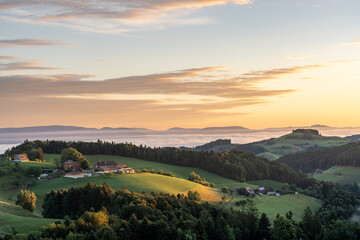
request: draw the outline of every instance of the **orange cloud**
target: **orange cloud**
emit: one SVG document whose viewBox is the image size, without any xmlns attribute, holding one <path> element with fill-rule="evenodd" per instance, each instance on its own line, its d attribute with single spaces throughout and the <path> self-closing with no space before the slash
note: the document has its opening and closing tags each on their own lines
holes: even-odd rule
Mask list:
<svg viewBox="0 0 360 240">
<path fill-rule="evenodd" d="M 58 70 L 62 68 L 46 67 L 45 67 L 40 64 L 44 61 L 40 60 L 29 60 L 27 61 L 23 61 L 4 63 L 0 63 L 0 71 L 6 71 L 25 70 Z"/>
<path fill-rule="evenodd" d="M 21 8 L 22 14 L 12 11 L 9 15 L 0 17 L 4 20 L 34 24 L 42 24 L 46 21 L 46 25 L 60 26 L 85 31 L 107 33 L 122 33 L 135 30 L 140 27 L 145 26 L 152 26 L 156 28 L 162 28 L 166 25 L 203 24 L 213 22 L 207 18 L 197 17 L 187 18 L 186 16 L 194 9 L 219 5 L 229 4 L 242 5 L 251 4 L 252 0 L 149 0 L 145 1 L 141 0 L 109 1 L 93 0 L 95 1 L 52 1 L 48 0 L 22 1 L 5 0 L 0 3 L 0 11 L 7 11 Z M 92 21 L 85 24 L 81 19 L 91 19 Z M 27 9 L 31 9 L 31 12 L 26 13 Z"/>
</svg>

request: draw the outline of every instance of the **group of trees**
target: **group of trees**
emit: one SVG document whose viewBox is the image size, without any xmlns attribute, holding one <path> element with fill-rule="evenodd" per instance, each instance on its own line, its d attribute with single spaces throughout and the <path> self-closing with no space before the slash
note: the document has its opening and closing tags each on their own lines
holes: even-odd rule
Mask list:
<svg viewBox="0 0 360 240">
<path fill-rule="evenodd" d="M 292 168 L 300 171 L 309 173 L 313 172 L 317 169 L 327 169 L 335 165 L 348 166 L 360 167 L 360 142 L 353 142 L 342 146 L 335 147 L 329 148 L 322 150 L 316 150 L 286 155 L 282 157 L 277 160 L 278 162 L 286 164 Z"/>
<path fill-rule="evenodd" d="M 301 192 L 303 193 L 323 201 L 323 203 L 319 210 L 319 212 L 322 223 L 327 224 L 336 219 L 349 219 L 355 211 L 357 206 L 360 205 L 360 200 L 353 194 L 347 191 L 341 189 L 337 187 L 333 184 L 328 182 L 321 182 L 309 187 Z"/>
<path fill-rule="evenodd" d="M 67 148 L 66 148 L 61 151 L 61 156 L 60 160 L 62 164 L 63 163 L 69 160 L 71 160 L 74 162 L 75 162 L 79 163 L 82 169 L 87 169 L 90 165 L 89 161 L 76 149 L 71 147 Z"/>
<path fill-rule="evenodd" d="M 32 192 L 27 190 L 21 190 L 21 191 L 17 196 L 16 206 L 17 205 L 18 205 L 24 209 L 30 211 L 30 212 L 34 212 L 36 207 L 36 202 L 37 198 L 35 194 L 35 193 Z"/>
<path fill-rule="evenodd" d="M 193 170 L 189 175 L 188 180 L 191 181 L 201 184 L 205 186 L 211 187 L 214 188 L 215 186 L 215 184 L 207 181 L 206 180 L 205 178 L 201 178 L 200 175 L 196 174 Z"/>
<path fill-rule="evenodd" d="M 30 161 L 45 162 L 45 159 L 44 154 L 42 148 L 35 148 L 31 149 L 28 153 L 27 151 L 27 155 Z"/>
<path fill-rule="evenodd" d="M 84 154 L 88 154 L 117 155 L 127 157 L 139 158 L 144 160 L 153 161 L 189 167 L 197 167 L 222 176 L 239 181 L 246 181 L 264 179 L 272 179 L 278 181 L 292 183 L 296 184 L 301 187 L 306 187 L 312 185 L 315 181 L 285 165 L 275 161 L 270 161 L 266 159 L 258 157 L 251 153 L 235 149 L 229 152 L 216 153 L 212 151 L 194 151 L 190 149 L 181 149 L 173 147 L 161 148 L 152 148 L 141 145 L 137 146 L 130 143 L 113 143 L 99 141 L 95 142 L 75 142 L 53 141 L 36 141 L 32 142 L 26 141 L 24 143 L 10 150 L 9 153 L 15 152 L 28 148 L 28 144 L 32 147 L 41 147 L 47 153 L 53 153 L 60 154 L 64 148 L 74 148 Z"/>
<path fill-rule="evenodd" d="M 31 232 L 22 237 L 26 239 L 81 239 L 88 240 L 107 239 L 186 239 L 215 240 L 219 239 L 230 240 L 240 239 L 245 240 L 260 240 L 264 239 L 283 240 L 299 239 L 310 240 L 325 240 L 340 239 L 355 240 L 360 238 L 360 229 L 359 225 L 335 218 L 326 223 L 322 223 L 320 214 L 307 207 L 300 222 L 295 222 L 291 212 L 276 217 L 272 224 L 265 213 L 260 214 L 251 199 L 243 200 L 237 210 L 229 209 L 207 203 L 201 203 L 196 192 L 187 195 L 151 194 L 130 192 L 126 189 L 115 191 L 105 183 L 100 186 L 89 184 L 67 190 L 53 191 L 45 196 L 43 216 L 48 217 L 66 219 L 62 222 L 56 222 L 35 232 Z M 15 239 L 9 235 L 3 239 Z"/>
</svg>

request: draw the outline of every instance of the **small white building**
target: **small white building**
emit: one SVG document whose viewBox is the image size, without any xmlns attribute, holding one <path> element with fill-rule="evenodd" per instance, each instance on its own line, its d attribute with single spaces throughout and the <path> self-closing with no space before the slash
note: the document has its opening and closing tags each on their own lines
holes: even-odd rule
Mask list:
<svg viewBox="0 0 360 240">
<path fill-rule="evenodd" d="M 48 174 L 46 173 L 42 173 L 44 174 L 40 174 L 38 178 L 39 180 L 45 178 L 49 177 L 48 176 Z"/>
<path fill-rule="evenodd" d="M 118 171 L 119 173 L 122 172 L 120 173 L 130 174 L 134 174 L 135 172 L 135 170 L 131 168 L 121 168 L 123 169 L 119 169 Z"/>
</svg>

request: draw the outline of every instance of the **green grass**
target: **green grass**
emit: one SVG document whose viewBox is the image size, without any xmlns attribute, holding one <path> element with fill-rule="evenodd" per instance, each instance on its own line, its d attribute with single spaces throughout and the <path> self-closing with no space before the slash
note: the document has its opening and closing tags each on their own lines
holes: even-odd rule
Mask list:
<svg viewBox="0 0 360 240">
<path fill-rule="evenodd" d="M 351 184 L 355 182 L 359 184 L 360 184 L 360 167 L 342 166 L 335 166 L 331 168 L 330 168 L 322 173 L 323 174 L 317 174 L 313 176 L 316 179 L 323 181 L 327 181 L 335 183 L 344 184 Z"/>
<path fill-rule="evenodd" d="M 305 151 L 316 146 L 324 148 L 339 146 L 349 143 L 349 140 L 339 137 L 335 137 L 319 136 L 313 135 L 312 138 L 314 139 L 306 139 L 302 133 L 292 133 L 280 137 L 267 140 L 263 142 L 257 143 L 253 143 L 266 149 L 266 151 L 262 153 L 257 154 L 257 156 L 266 158 L 270 160 L 275 160 L 284 155 L 298 152 Z M 212 148 L 215 152 L 228 151 L 235 148 L 240 146 L 240 144 L 229 144 L 225 145 L 219 145 Z"/>
<path fill-rule="evenodd" d="M 277 138 L 271 140 L 257 145 L 264 147 L 268 151 L 259 155 L 267 158 L 270 160 L 275 160 L 283 155 L 290 154 L 306 150 L 307 148 L 317 146 L 326 148 L 330 147 L 339 146 L 343 145 L 349 142 L 348 140 L 343 138 L 337 137 L 313 136 L 313 139 L 309 140 L 310 139 L 302 139 L 303 135 L 300 133 L 293 133 Z"/>
<path fill-rule="evenodd" d="M 166 164 L 116 156 L 93 155 L 85 156 L 92 165 L 98 161 L 114 161 L 120 164 L 125 164 L 135 169 L 148 169 L 161 170 L 175 174 L 175 178 L 165 176 L 156 174 L 145 173 L 128 175 L 118 175 L 108 178 L 103 175 L 94 177 L 75 179 L 61 177 L 53 180 L 38 181 L 32 188 L 38 198 L 35 215 L 25 212 L 15 206 L 9 210 L 3 209 L 0 204 L 0 223 L 7 223 L 0 226 L 1 231 L 9 231 L 9 226 L 14 226 L 24 232 L 38 229 L 39 226 L 46 225 L 54 220 L 40 218 L 41 208 L 45 194 L 53 190 L 68 189 L 72 187 L 81 186 L 89 182 L 100 185 L 106 182 L 115 190 L 121 189 L 124 185 L 130 190 L 136 191 L 155 192 L 163 192 L 174 194 L 188 191 L 195 188 L 199 188 L 199 184 L 187 180 L 190 172 L 194 171 L 209 182 L 215 183 L 217 189 L 201 189 L 202 193 L 207 194 L 208 200 L 218 194 L 221 187 L 225 185 L 234 189 L 238 187 L 248 187 L 256 188 L 260 185 L 269 185 L 276 189 L 280 189 L 283 183 L 270 180 L 254 181 L 248 183 L 244 183 L 222 177 L 197 168 L 185 167 Z M 269 217 L 274 218 L 278 212 L 284 213 L 290 210 L 295 214 L 294 219 L 300 219 L 305 208 L 308 205 L 314 209 L 320 207 L 321 201 L 302 195 L 287 195 L 279 197 L 271 197 L 265 196 L 261 198 L 258 196 L 254 199 L 256 204 L 260 211 L 267 213 Z M 11 184 L 12 176 L 0 177 L 0 201 L 2 201 L 14 204 L 9 198 L 16 199 L 16 194 L 20 191 Z M 31 162 L 21 163 L 22 168 L 26 168 L 30 166 L 42 166 L 55 167 L 54 160 L 56 158 L 60 159 L 60 155 L 54 154 L 45 154 L 46 163 L 39 163 Z M 236 207 L 234 201 L 227 206 Z M 30 214 L 30 216 L 24 216 L 21 214 Z M 237 201 L 241 197 L 236 197 Z"/>
<path fill-rule="evenodd" d="M 250 183 L 257 186 L 269 186 L 276 190 L 281 190 L 281 188 L 283 185 L 283 183 L 282 182 L 278 182 L 273 180 L 259 180 L 255 181 L 249 181 L 249 183 Z"/>
<path fill-rule="evenodd" d="M 14 215 L 10 214 L 0 211 L 0 231 L 3 232 L 7 233 L 11 233 L 11 227 L 14 227 L 17 232 L 20 233 L 26 233 L 30 231 L 38 230 L 41 226 L 45 226 L 55 221 L 54 219 L 48 219 L 36 217 L 27 217 Z"/>
<path fill-rule="evenodd" d="M 84 178 L 75 179 L 63 177 L 52 180 L 38 182 L 32 189 L 38 198 L 37 205 L 41 207 L 45 194 L 53 190 L 67 189 L 78 186 L 82 186 L 90 182 L 101 186 L 106 181 L 113 190 L 121 190 L 125 185 L 127 189 L 138 192 L 140 191 L 144 191 L 148 193 L 155 192 L 161 192 L 173 194 L 176 194 L 188 191 L 199 186 L 199 184 L 181 179 L 156 174 L 146 173 L 141 173 L 139 174 L 127 174 L 119 175 L 117 174 L 112 177 L 99 176 Z"/>
<path fill-rule="evenodd" d="M 207 181 L 215 183 L 216 187 L 221 187 L 225 185 L 229 187 L 239 184 L 243 187 L 243 183 L 240 183 L 234 180 L 228 179 L 212 173 L 206 171 L 198 168 L 189 167 L 185 167 L 167 164 L 156 162 L 142 160 L 133 158 L 129 158 L 117 156 L 99 155 L 86 155 L 87 161 L 88 159 L 91 165 L 92 165 L 99 161 L 114 161 L 120 164 L 124 164 L 135 169 L 162 170 L 166 172 L 170 172 L 174 174 L 177 178 L 181 178 L 187 180 L 189 176 L 190 172 L 194 171 L 203 178 Z M 45 158 L 50 162 L 53 162 L 55 158 L 60 159 L 60 155 L 54 154 L 45 154 Z"/>
<path fill-rule="evenodd" d="M 253 199 L 260 213 L 265 212 L 271 220 L 275 219 L 276 215 L 279 213 L 283 215 L 290 210 L 292 211 L 293 215 L 293 219 L 296 221 L 300 221 L 307 206 L 309 206 L 312 210 L 316 210 L 320 207 L 322 203 L 320 200 L 307 196 L 300 194 L 294 195 L 290 194 L 288 195 L 283 195 L 278 197 L 274 196 L 257 196 Z M 245 198 L 236 197 L 229 205 L 235 209 L 239 209 L 234 202 Z"/>
<path fill-rule="evenodd" d="M 38 218 L 41 216 L 38 216 L 30 212 L 23 209 L 18 206 L 5 202 L 0 201 L 0 212 L 1 212 L 18 216 L 27 217 L 34 217 Z"/>
<path fill-rule="evenodd" d="M 54 219 L 45 219 L 37 215 L 23 209 L 15 205 L 0 201 L 0 231 L 2 232 L 11 233 L 11 227 L 13 226 L 17 232 L 22 233 L 26 233 L 26 232 L 38 229 L 42 226 L 47 225 L 55 221 Z"/>
</svg>

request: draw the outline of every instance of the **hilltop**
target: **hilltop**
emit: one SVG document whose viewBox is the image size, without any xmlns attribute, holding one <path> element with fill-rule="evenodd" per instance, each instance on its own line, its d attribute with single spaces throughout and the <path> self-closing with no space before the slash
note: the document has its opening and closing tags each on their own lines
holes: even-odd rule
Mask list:
<svg viewBox="0 0 360 240">
<path fill-rule="evenodd" d="M 349 142 L 347 138 L 322 136 L 318 130 L 312 129 L 295 129 L 291 133 L 277 138 L 273 138 L 256 142 L 245 144 L 234 144 L 229 140 L 226 141 L 222 140 L 218 140 L 201 146 L 197 146 L 194 150 L 212 150 L 216 152 L 227 151 L 234 149 L 239 149 L 251 152 L 257 155 L 257 156 L 264 157 L 270 160 L 274 160 L 279 158 L 284 155 L 308 151 L 316 149 L 323 149 L 335 146 L 340 146 L 345 144 Z"/>
</svg>

